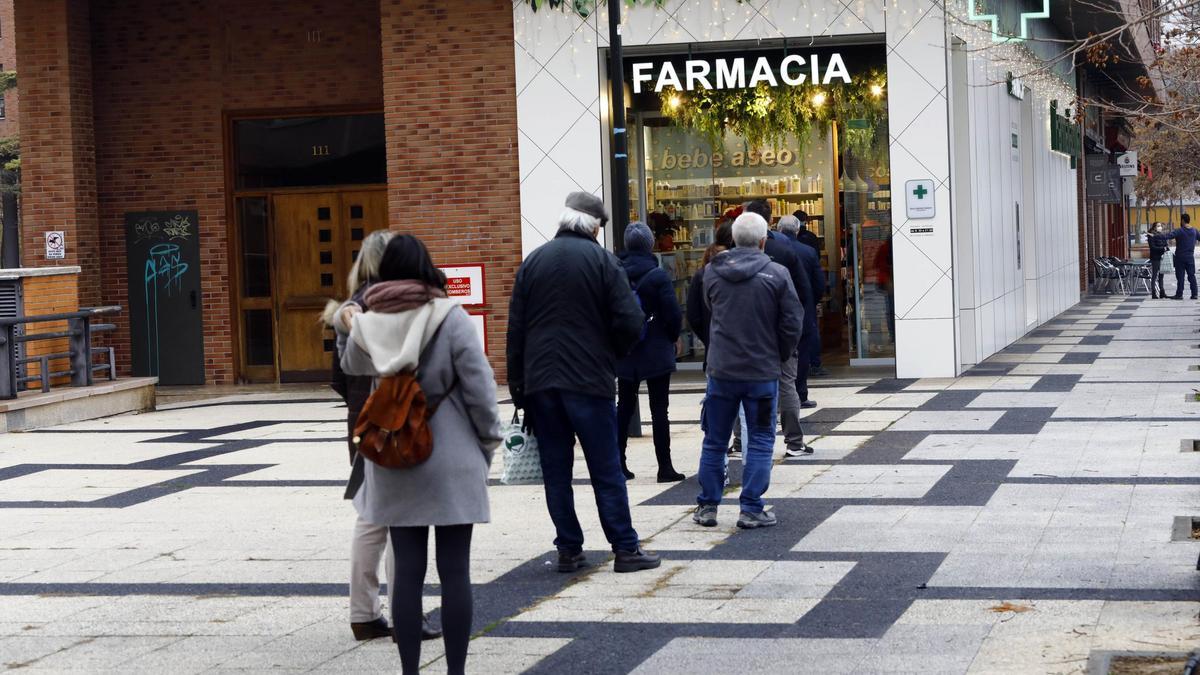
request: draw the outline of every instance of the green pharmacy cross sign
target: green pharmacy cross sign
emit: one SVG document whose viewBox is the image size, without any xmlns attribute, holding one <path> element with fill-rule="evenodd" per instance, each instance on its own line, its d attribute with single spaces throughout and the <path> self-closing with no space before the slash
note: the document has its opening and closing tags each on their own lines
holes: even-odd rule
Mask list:
<svg viewBox="0 0 1200 675">
<path fill-rule="evenodd" d="M 910 220 L 931 219 L 936 216 L 936 201 L 934 197 L 935 185 L 933 179 L 906 180 L 905 188 L 907 216 Z"/>
<path fill-rule="evenodd" d="M 1042 10 L 1032 12 L 1021 12 L 1019 18 L 1019 35 L 1004 35 L 1000 30 L 1000 16 L 996 13 L 986 13 L 976 6 L 977 2 L 982 6 L 983 0 L 967 0 L 968 19 L 975 22 L 989 22 L 992 41 L 996 43 L 1009 42 L 1021 42 L 1030 38 L 1028 26 L 1029 20 L 1040 19 L 1048 19 L 1050 15 L 1050 0 L 1042 0 Z"/>
</svg>

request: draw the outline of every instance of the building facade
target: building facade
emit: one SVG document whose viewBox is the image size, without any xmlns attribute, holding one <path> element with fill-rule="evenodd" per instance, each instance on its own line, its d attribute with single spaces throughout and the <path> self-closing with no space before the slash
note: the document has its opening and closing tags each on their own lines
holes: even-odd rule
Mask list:
<svg viewBox="0 0 1200 675">
<path fill-rule="evenodd" d="M 611 200 L 606 8 L 585 15 L 496 0 L 238 0 L 15 0 L 14 30 L 21 73 L 23 169 L 23 265 L 41 265 L 46 231 L 66 232 L 66 264 L 81 264 L 80 304 L 125 306 L 114 340 L 122 373 L 158 374 L 164 383 L 307 380 L 324 377 L 333 343 L 316 318 L 326 299 L 344 295 L 344 279 L 365 233 L 384 227 L 421 236 L 439 264 L 477 285 L 467 303 L 502 380 L 508 296 L 521 257 L 552 236 L 565 193 L 584 189 Z M 893 364 L 900 377 L 950 376 L 992 354 L 1076 302 L 1080 293 L 1079 178 L 1069 153 L 1050 139 L 1056 115 L 1063 116 L 1071 87 L 1012 87 L 992 55 L 966 47 L 969 26 L 931 0 L 830 0 L 816 3 L 669 0 L 660 7 L 640 2 L 625 16 L 623 82 L 630 121 L 630 215 L 654 223 L 661 262 L 682 280 L 693 269 L 718 217 L 748 198 L 767 198 L 778 215 L 804 209 L 819 243 L 831 291 L 822 303 L 821 329 L 830 362 Z M 750 84 L 762 79 L 813 119 L 763 140 L 731 127 L 702 133 L 683 119 L 698 98 L 688 77 L 657 87 L 665 69 L 728 69 L 741 60 Z M 605 244 L 619 250 L 619 233 L 605 232 Z M 684 360 L 699 360 L 695 345 L 685 345 Z"/>
</svg>

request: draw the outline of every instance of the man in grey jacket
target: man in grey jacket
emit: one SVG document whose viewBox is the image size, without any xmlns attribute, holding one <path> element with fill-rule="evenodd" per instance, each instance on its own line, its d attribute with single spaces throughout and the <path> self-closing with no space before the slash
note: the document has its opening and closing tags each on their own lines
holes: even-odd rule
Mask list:
<svg viewBox="0 0 1200 675">
<path fill-rule="evenodd" d="M 775 516 L 765 511 L 762 496 L 769 486 L 773 455 L 780 366 L 796 352 L 802 332 L 804 311 L 786 268 L 772 262 L 763 251 L 769 230 L 765 219 L 754 213 L 743 213 L 733 224 L 735 248 L 714 258 L 704 276 L 704 298 L 711 311 L 710 338 L 708 353 L 708 384 L 703 413 L 704 440 L 698 476 L 701 488 L 693 520 L 704 526 L 716 526 L 717 508 L 722 498 L 725 474 L 725 453 L 740 407 L 744 408 L 749 433 L 745 445 L 739 528 L 771 527 L 777 523 Z"/>
</svg>

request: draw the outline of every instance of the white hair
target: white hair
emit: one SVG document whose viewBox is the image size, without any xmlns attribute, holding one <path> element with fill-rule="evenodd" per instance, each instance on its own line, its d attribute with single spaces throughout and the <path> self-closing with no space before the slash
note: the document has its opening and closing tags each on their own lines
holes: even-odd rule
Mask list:
<svg viewBox="0 0 1200 675">
<path fill-rule="evenodd" d="M 567 230 L 593 237 L 600 226 L 600 219 L 590 214 L 568 207 L 559 215 L 559 231 Z"/>
<path fill-rule="evenodd" d="M 781 233 L 788 234 L 797 234 L 800 230 L 802 226 L 798 218 L 792 215 L 788 215 L 781 218 L 778 224 L 778 228 Z"/>
<path fill-rule="evenodd" d="M 766 221 L 758 214 L 747 212 L 740 215 L 734 222 L 732 228 L 735 247 L 756 248 L 768 235 L 768 226 Z"/>
</svg>

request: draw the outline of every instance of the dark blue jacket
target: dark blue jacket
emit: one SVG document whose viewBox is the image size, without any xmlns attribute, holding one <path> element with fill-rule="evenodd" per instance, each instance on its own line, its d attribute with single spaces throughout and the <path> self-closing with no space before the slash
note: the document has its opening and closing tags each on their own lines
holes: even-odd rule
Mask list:
<svg viewBox="0 0 1200 675">
<path fill-rule="evenodd" d="M 1176 259 L 1183 258 L 1188 259 L 1194 257 L 1195 247 L 1197 242 L 1198 232 L 1196 229 L 1189 226 L 1175 229 L 1167 235 L 1169 239 L 1174 239 L 1177 244 L 1175 255 Z"/>
<path fill-rule="evenodd" d="M 648 319 L 645 338 L 636 345 L 630 354 L 618 361 L 616 370 L 618 378 L 639 381 L 667 374 L 676 370 L 676 344 L 682 328 L 682 313 L 674 289 L 674 285 L 665 270 L 661 269 L 654 255 L 642 252 L 624 252 L 619 257 L 632 287 L 636 287 L 644 313 Z"/>
<path fill-rule="evenodd" d="M 811 288 L 812 298 L 811 306 L 805 305 L 806 312 L 810 323 L 815 325 L 816 317 L 815 306 L 824 296 L 826 290 L 825 285 L 824 273 L 821 269 L 819 256 L 816 250 L 807 244 L 801 242 L 793 235 L 782 233 L 780 234 L 792 242 L 793 248 L 797 253 L 808 277 Z"/>
</svg>

